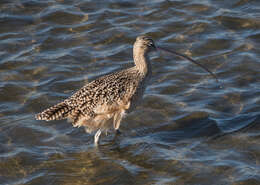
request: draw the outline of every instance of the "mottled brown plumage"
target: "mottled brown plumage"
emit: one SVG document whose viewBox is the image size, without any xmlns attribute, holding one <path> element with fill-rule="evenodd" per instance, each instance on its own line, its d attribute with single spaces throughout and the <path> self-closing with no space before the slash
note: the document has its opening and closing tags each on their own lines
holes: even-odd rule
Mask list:
<svg viewBox="0 0 260 185">
<path fill-rule="evenodd" d="M 43 112 L 36 115 L 36 120 L 44 120 L 48 121 L 53 120 L 69 119 L 72 123 L 74 127 L 84 126 L 87 132 L 97 131 L 95 138 L 95 143 L 97 143 L 102 130 L 106 131 L 112 127 L 116 130 L 119 128 L 122 117 L 124 113 L 133 110 L 142 97 L 146 85 L 151 75 L 151 66 L 147 54 L 155 48 L 153 41 L 149 37 L 143 36 L 137 37 L 133 50 L 135 66 L 124 70 L 103 76 L 87 84 L 69 98 L 58 104 L 43 111 Z"/>
</svg>

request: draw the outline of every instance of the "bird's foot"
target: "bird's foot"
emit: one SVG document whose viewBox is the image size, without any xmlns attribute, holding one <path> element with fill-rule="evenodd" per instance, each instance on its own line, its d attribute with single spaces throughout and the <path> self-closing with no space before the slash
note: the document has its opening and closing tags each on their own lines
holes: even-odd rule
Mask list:
<svg viewBox="0 0 260 185">
<path fill-rule="evenodd" d="M 116 135 L 121 135 L 122 133 L 118 128 L 116 131 Z"/>
</svg>

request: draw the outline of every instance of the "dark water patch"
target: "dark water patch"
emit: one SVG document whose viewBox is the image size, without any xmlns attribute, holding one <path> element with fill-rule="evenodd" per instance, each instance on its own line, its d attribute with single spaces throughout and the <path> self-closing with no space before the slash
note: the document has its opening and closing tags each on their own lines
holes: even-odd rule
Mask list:
<svg viewBox="0 0 260 185">
<path fill-rule="evenodd" d="M 25 29 L 28 26 L 33 25 L 36 21 L 35 19 L 30 16 L 0 16 L 0 25 L 2 25 L 0 31 L 0 33 L 4 33 L 9 31 L 7 30 L 16 30 L 21 28 Z"/>
<path fill-rule="evenodd" d="M 260 23 L 258 19 L 252 18 L 244 18 L 229 16 L 218 16 L 220 17 L 216 17 L 217 22 L 218 21 L 227 28 L 234 30 L 251 29 L 255 30 L 259 29 L 260 25 Z"/>
<path fill-rule="evenodd" d="M 63 25 L 69 25 L 80 22 L 81 21 L 87 21 L 88 19 L 88 15 L 84 15 L 84 14 L 66 7 L 64 6 L 60 6 L 60 10 L 55 7 L 51 7 L 48 9 L 41 12 L 41 20 L 44 22 L 48 22 Z"/>
</svg>

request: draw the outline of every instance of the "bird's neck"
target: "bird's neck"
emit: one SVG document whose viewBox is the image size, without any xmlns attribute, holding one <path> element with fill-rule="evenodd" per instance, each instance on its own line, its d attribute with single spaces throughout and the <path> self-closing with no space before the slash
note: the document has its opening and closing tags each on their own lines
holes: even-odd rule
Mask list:
<svg viewBox="0 0 260 185">
<path fill-rule="evenodd" d="M 151 72 L 151 62 L 150 64 L 149 58 L 147 54 L 147 53 L 141 51 L 135 52 L 134 50 L 134 62 L 136 66 L 137 70 L 145 75 Z"/>
</svg>

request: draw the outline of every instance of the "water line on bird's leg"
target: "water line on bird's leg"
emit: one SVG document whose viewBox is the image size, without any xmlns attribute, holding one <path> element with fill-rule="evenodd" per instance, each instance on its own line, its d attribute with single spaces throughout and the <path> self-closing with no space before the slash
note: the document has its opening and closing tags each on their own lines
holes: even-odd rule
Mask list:
<svg viewBox="0 0 260 185">
<path fill-rule="evenodd" d="M 216 75 L 207 68 L 201 64 L 191 58 L 186 55 L 182 54 L 179 53 L 165 48 L 159 47 L 157 46 L 156 48 L 163 51 L 168 52 L 180 57 L 189 61 L 199 66 L 205 70 L 212 76 L 214 77 L 217 83 L 219 83 L 219 81 Z"/>
</svg>

